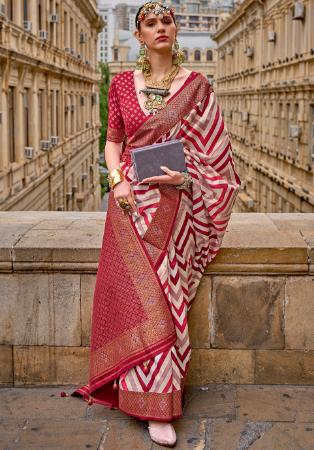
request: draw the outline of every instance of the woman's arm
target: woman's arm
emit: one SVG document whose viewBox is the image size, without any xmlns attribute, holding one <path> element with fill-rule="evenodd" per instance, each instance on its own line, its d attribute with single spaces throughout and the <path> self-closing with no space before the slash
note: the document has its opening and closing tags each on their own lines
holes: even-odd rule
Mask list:
<svg viewBox="0 0 314 450">
<path fill-rule="evenodd" d="M 120 156 L 122 152 L 122 142 L 118 143 L 106 140 L 105 149 L 105 157 L 106 163 L 109 173 L 114 169 L 120 169 Z M 133 191 L 128 181 L 125 178 L 124 180 L 115 185 L 113 189 L 115 201 L 119 208 L 119 200 L 123 199 L 127 199 L 131 206 L 133 212 L 137 212 Z"/>
<path fill-rule="evenodd" d="M 110 173 L 113 169 L 120 168 L 120 156 L 122 152 L 122 142 L 118 143 L 106 140 L 105 151 L 105 158 L 107 167 Z"/>
</svg>

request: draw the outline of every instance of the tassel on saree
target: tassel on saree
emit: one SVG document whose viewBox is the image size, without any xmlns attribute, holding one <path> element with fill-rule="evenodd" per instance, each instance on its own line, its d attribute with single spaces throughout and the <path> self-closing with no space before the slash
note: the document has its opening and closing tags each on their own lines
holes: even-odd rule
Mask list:
<svg viewBox="0 0 314 450">
<path fill-rule="evenodd" d="M 145 375 L 146 373 L 146 376 L 149 372 L 149 369 L 148 364 L 149 366 L 149 361 L 143 363 L 144 367 L 143 371 Z"/>
</svg>

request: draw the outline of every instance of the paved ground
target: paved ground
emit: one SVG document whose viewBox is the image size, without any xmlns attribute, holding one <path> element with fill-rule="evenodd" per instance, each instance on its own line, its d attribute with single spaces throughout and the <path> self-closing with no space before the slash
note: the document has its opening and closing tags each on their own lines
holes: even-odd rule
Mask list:
<svg viewBox="0 0 314 450">
<path fill-rule="evenodd" d="M 178 437 L 176 449 L 221 450 L 314 450 L 314 386 L 262 386 L 240 385 L 211 385 L 202 387 L 188 388 L 184 406 L 184 417 L 174 422 Z M 0 388 L 0 450 L 79 450 L 83 449 L 114 450 L 154 450 L 165 448 L 151 443 L 145 422 L 130 418 L 117 410 L 110 410 L 99 405 L 90 406 L 79 398 L 70 397 L 60 398 L 60 391 L 71 392 L 71 387 L 57 387 L 13 388 Z"/>
</svg>

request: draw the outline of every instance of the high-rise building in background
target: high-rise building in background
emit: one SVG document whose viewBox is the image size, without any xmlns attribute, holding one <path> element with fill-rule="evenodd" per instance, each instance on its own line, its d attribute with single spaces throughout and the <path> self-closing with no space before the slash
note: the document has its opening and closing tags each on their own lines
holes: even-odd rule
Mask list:
<svg viewBox="0 0 314 450">
<path fill-rule="evenodd" d="M 101 200 L 97 160 L 99 153 L 99 116 L 97 54 L 97 36 L 103 24 L 98 14 L 96 0 L 41 0 L 36 2 L 25 0 L 21 1 L 1 1 L 0 28 L 0 59 L 1 63 L 0 80 L 2 88 L 0 95 L 0 210 L 99 210 Z"/>
<path fill-rule="evenodd" d="M 199 31 L 211 33 L 215 33 L 218 29 L 221 20 L 226 17 L 224 13 L 229 13 L 233 8 L 233 0 L 214 0 L 210 1 L 206 0 L 166 0 L 167 4 L 174 7 L 176 19 L 180 26 L 180 29 L 184 31 Z"/>
<path fill-rule="evenodd" d="M 98 1 L 98 9 L 101 16 L 104 22 L 104 26 L 99 34 L 98 47 L 98 60 L 102 62 L 107 62 L 112 60 L 112 48 L 113 44 L 116 25 L 115 8 L 110 4 L 105 1 Z"/>
<path fill-rule="evenodd" d="M 103 19 L 105 24 L 99 35 L 98 52 L 98 60 L 104 62 L 109 62 L 114 60 L 114 51 L 113 49 L 114 41 L 119 35 L 119 30 L 130 31 L 131 35 L 135 29 L 135 19 L 136 13 L 140 5 L 142 4 L 140 0 L 138 4 L 117 3 L 113 4 L 107 0 L 98 0 L 98 10 Z"/>
<path fill-rule="evenodd" d="M 238 196 L 241 211 L 276 212 L 314 212 L 314 179 L 313 175 L 314 163 L 314 0 L 295 1 L 267 0 L 244 0 L 214 36 L 218 44 L 218 58 L 216 84 L 215 90 L 219 97 L 219 102 L 232 140 L 234 156 L 239 170 L 243 190 Z"/>
<path fill-rule="evenodd" d="M 128 30 L 129 28 L 129 21 L 128 14 L 129 6 L 125 3 L 120 3 L 116 5 L 115 10 L 115 15 L 116 19 L 115 23 L 117 29 Z"/>
</svg>

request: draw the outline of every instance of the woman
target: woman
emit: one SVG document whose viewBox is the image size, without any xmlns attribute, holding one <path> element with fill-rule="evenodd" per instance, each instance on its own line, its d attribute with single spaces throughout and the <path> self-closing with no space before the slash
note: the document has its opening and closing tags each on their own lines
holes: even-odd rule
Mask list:
<svg viewBox="0 0 314 450">
<path fill-rule="evenodd" d="M 112 79 L 109 92 L 109 122 L 105 152 L 106 161 L 110 175 L 111 188 L 94 295 L 92 322 L 90 365 L 90 382 L 71 394 L 83 396 L 88 401 L 119 408 L 127 414 L 149 422 L 149 432 L 153 441 L 168 446 L 175 446 L 176 436 L 171 420 L 182 416 L 182 392 L 191 354 L 187 322 L 187 314 L 205 268 L 218 252 L 229 220 L 240 182 L 234 167 L 229 139 L 212 89 L 204 76 L 181 67 L 182 54 L 176 41 L 177 27 L 172 9 L 155 2 L 142 5 L 136 17 L 136 36 L 141 45 L 138 70 L 121 72 Z M 183 143 L 188 172 L 181 173 L 164 166 L 164 175 L 146 179 L 140 183 L 136 181 L 130 155 L 135 148 L 174 139 L 180 139 Z"/>
</svg>

